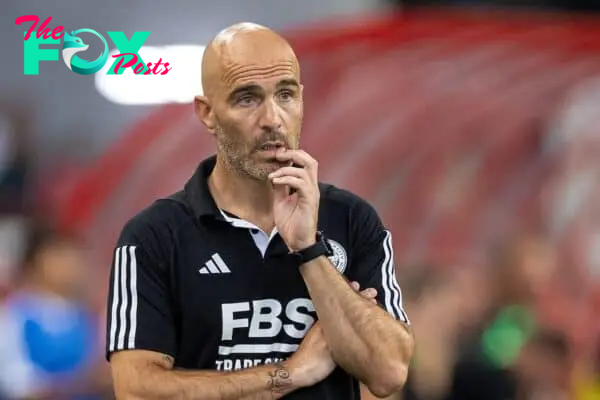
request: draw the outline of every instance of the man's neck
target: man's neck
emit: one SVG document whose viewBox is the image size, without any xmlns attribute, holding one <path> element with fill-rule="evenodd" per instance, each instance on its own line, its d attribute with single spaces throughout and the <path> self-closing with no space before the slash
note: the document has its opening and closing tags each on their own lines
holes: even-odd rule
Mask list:
<svg viewBox="0 0 600 400">
<path fill-rule="evenodd" d="M 227 167 L 217 157 L 217 162 L 208 180 L 209 189 L 218 207 L 223 210 L 233 214 L 240 218 L 252 223 L 259 227 L 265 232 L 270 233 L 274 227 L 272 208 L 272 198 L 273 192 L 268 182 L 251 179 Z"/>
</svg>

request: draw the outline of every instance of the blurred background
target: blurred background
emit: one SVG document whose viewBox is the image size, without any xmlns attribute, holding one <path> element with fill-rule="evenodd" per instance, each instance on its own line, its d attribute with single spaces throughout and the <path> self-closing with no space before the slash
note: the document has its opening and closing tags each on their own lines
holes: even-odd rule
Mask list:
<svg viewBox="0 0 600 400">
<path fill-rule="evenodd" d="M 418 344 L 407 387 L 394 399 L 600 399 L 600 18 L 598 1 L 490 0 L 404 1 L 400 0 L 206 1 L 80 1 L 3 1 L 0 5 L 0 42 L 4 51 L 0 81 L 0 341 L 0 398 L 111 399 L 110 382 L 103 357 L 105 301 L 113 245 L 124 222 L 156 198 L 179 190 L 203 157 L 213 153 L 213 144 L 193 114 L 192 97 L 200 91 L 200 64 L 203 45 L 225 25 L 250 20 L 277 29 L 290 39 L 300 59 L 305 89 L 304 147 L 320 161 L 321 179 L 353 191 L 373 203 L 393 233 L 397 271 Z M 40 61 L 39 75 L 24 75 L 23 33 L 31 25 L 15 26 L 15 18 L 29 14 L 53 18 L 48 27 L 64 26 L 68 31 L 89 28 L 97 31 L 152 32 L 139 54 L 147 61 L 167 60 L 173 68 L 167 76 L 107 76 L 104 70 L 89 76 L 74 74 L 61 62 Z M 98 55 L 91 36 L 80 35 Z"/>
</svg>

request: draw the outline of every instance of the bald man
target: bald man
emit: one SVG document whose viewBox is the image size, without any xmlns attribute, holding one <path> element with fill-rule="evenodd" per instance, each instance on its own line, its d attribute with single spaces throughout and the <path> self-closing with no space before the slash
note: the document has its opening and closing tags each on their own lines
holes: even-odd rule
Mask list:
<svg viewBox="0 0 600 400">
<path fill-rule="evenodd" d="M 215 140 L 217 154 L 203 161 L 181 191 L 155 202 L 127 222 L 116 244 L 108 297 L 107 356 L 111 364 L 116 395 L 120 399 L 288 399 L 351 400 L 360 398 L 359 381 L 378 397 L 398 392 L 405 381 L 413 344 L 394 269 L 391 237 L 371 205 L 348 191 L 319 182 L 317 161 L 299 147 L 303 105 L 299 63 L 290 44 L 271 30 L 254 24 L 244 23 L 232 26 L 219 33 L 205 50 L 202 66 L 203 95 L 195 98 L 196 115 Z"/>
</svg>

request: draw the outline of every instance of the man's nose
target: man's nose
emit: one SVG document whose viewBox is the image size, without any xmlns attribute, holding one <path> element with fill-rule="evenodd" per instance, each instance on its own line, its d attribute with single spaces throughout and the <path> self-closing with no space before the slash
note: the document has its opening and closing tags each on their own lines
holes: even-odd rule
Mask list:
<svg viewBox="0 0 600 400">
<path fill-rule="evenodd" d="M 265 130 L 280 130 L 281 128 L 282 122 L 280 114 L 280 110 L 277 104 L 273 100 L 269 100 L 264 102 L 262 107 L 260 120 L 259 121 L 260 127 Z"/>
</svg>

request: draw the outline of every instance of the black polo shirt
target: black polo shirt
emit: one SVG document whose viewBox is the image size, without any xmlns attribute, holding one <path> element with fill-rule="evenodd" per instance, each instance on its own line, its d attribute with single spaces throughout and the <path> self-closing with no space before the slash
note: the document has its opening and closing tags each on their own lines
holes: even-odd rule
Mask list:
<svg viewBox="0 0 600 400">
<path fill-rule="evenodd" d="M 110 280 L 107 329 L 107 358 L 111 352 L 127 349 L 145 349 L 172 355 L 178 368 L 229 371 L 277 362 L 291 356 L 317 318 L 315 310 L 302 277 L 284 242 L 276 232 L 266 233 L 250 223 L 218 209 L 208 189 L 207 178 L 215 166 L 215 156 L 202 162 L 183 190 L 167 198 L 157 200 L 126 223 L 116 245 Z M 408 322 L 403 310 L 401 293 L 394 270 L 391 234 L 383 225 L 373 207 L 352 193 L 327 184 L 320 184 L 319 228 L 330 241 L 335 254 L 330 259 L 333 265 L 351 281 L 358 281 L 362 288 L 372 287 L 378 289 L 378 300 L 395 318 Z M 358 382 L 339 367 L 324 381 L 312 387 L 296 391 L 285 398 L 291 399 L 360 399 Z"/>
</svg>

